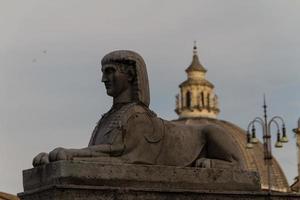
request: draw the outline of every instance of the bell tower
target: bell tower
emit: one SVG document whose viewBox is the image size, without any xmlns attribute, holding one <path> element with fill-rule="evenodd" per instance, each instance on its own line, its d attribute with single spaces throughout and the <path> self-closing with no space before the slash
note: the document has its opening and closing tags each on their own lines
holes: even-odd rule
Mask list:
<svg viewBox="0 0 300 200">
<path fill-rule="evenodd" d="M 207 71 L 200 62 L 198 56 L 196 41 L 194 44 L 192 61 L 186 70 L 187 75 L 187 79 L 179 85 L 180 93 L 176 97 L 176 107 L 175 111 L 179 116 L 179 118 L 194 118 L 201 117 L 216 118 L 220 111 L 218 105 L 218 98 L 216 94 L 215 96 L 214 89 L 214 85 L 204 78 Z"/>
</svg>

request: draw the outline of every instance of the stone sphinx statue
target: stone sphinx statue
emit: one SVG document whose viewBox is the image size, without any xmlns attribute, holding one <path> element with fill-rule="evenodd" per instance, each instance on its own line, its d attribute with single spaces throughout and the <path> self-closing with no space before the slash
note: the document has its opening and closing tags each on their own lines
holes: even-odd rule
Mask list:
<svg viewBox="0 0 300 200">
<path fill-rule="evenodd" d="M 136 164 L 179 166 L 189 166 L 211 168 L 219 167 L 224 168 L 230 167 L 243 168 L 244 165 L 239 151 L 226 131 L 214 125 L 193 126 L 181 125 L 159 118 L 154 112 L 149 109 L 150 98 L 147 72 L 145 63 L 142 57 L 133 51 L 119 50 L 107 54 L 102 60 L 102 81 L 104 84 L 108 95 L 113 97 L 113 104 L 111 109 L 107 113 L 103 115 L 93 131 L 88 147 L 80 149 L 73 149 L 57 148 L 49 153 L 40 153 L 33 160 L 33 167 L 60 160 L 82 160 Z"/>
</svg>

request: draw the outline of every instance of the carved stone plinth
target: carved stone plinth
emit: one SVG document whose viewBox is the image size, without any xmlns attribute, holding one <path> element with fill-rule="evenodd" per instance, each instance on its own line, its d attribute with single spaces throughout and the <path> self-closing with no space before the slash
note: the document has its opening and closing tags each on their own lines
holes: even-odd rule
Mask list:
<svg viewBox="0 0 300 200">
<path fill-rule="evenodd" d="M 260 190 L 260 181 L 258 175 L 254 172 L 250 172 L 220 169 L 187 168 L 181 167 L 160 166 L 146 165 L 112 164 L 108 164 L 96 162 L 70 161 L 60 161 L 23 171 L 23 178 L 24 192 L 19 194 L 19 197 L 24 200 L 72 200 L 76 199 L 80 200 L 95 199 L 99 200 L 118 199 L 134 200 L 135 199 L 182 199 L 258 199 L 263 199 L 268 195 Z M 276 195 L 282 199 L 290 197 L 300 198 L 297 196 Z"/>
</svg>

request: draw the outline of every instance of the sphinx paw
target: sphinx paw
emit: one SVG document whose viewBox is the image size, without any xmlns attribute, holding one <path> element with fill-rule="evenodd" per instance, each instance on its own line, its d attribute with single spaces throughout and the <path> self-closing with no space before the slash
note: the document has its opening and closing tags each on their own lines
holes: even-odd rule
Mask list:
<svg viewBox="0 0 300 200">
<path fill-rule="evenodd" d="M 48 153 L 42 152 L 43 153 L 39 153 L 36 157 L 35 156 L 32 162 L 32 165 L 35 167 L 49 163 L 49 157 Z"/>
<path fill-rule="evenodd" d="M 211 160 L 212 159 L 203 158 L 199 158 L 201 159 L 197 159 L 195 165 L 195 167 L 204 168 L 210 168 L 212 167 Z"/>
</svg>

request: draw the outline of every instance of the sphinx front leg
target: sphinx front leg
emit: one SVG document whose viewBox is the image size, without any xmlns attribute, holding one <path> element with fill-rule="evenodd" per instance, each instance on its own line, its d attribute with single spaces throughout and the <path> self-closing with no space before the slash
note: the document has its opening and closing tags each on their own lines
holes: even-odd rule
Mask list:
<svg viewBox="0 0 300 200">
<path fill-rule="evenodd" d="M 117 156 L 121 155 L 124 150 L 125 146 L 122 144 L 116 144 L 112 145 L 108 144 L 103 144 L 101 145 L 96 145 L 81 149 L 68 149 L 62 148 L 60 147 L 55 149 L 49 153 L 49 162 L 53 162 L 61 160 L 91 160 L 86 158 L 95 158 L 104 157 Z"/>
<path fill-rule="evenodd" d="M 62 160 L 72 160 L 73 158 L 77 153 L 77 151 L 79 151 L 79 149 L 77 150 L 73 149 L 66 149 L 61 147 L 57 147 L 59 148 L 56 148 L 52 151 L 49 153 L 49 161 L 52 162 Z"/>
</svg>

